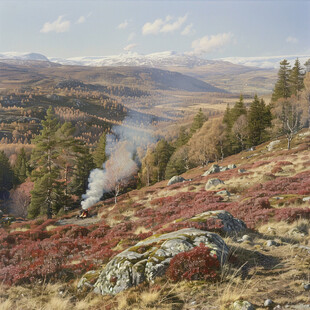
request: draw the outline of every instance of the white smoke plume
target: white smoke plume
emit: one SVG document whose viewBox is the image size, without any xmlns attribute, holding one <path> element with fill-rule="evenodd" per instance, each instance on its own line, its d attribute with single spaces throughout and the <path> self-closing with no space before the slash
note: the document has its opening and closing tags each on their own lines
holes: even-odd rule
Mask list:
<svg viewBox="0 0 310 310">
<path fill-rule="evenodd" d="M 95 203 L 99 202 L 104 193 L 113 192 L 115 195 L 115 200 L 121 189 L 130 181 L 132 176 L 137 172 L 138 168 L 137 163 L 132 159 L 138 147 L 142 148 L 153 142 L 153 136 L 140 128 L 139 130 L 130 129 L 128 127 L 118 126 L 112 129 L 117 138 L 112 135 L 108 135 L 107 138 L 106 153 L 110 156 L 106 163 L 104 163 L 102 169 L 95 169 L 91 171 L 88 181 L 88 188 L 85 194 L 82 196 L 83 200 L 81 203 L 82 209 L 87 209 Z M 127 118 L 125 124 L 136 124 L 137 120 L 138 119 L 134 118 L 135 122 L 131 119 Z"/>
</svg>

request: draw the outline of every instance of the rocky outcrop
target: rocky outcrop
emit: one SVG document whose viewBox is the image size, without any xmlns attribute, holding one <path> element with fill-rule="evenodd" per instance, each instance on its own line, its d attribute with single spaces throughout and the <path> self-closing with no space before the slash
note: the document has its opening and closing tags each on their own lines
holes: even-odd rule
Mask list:
<svg viewBox="0 0 310 310">
<path fill-rule="evenodd" d="M 174 184 L 186 181 L 187 180 L 180 176 L 173 176 L 169 181 L 167 185 L 169 186 Z"/>
<path fill-rule="evenodd" d="M 220 172 L 220 167 L 217 165 L 216 164 L 212 165 L 209 169 L 210 170 L 208 170 L 203 174 L 202 175 L 202 176 L 206 176 L 212 174 Z"/>
<path fill-rule="evenodd" d="M 210 190 L 211 188 L 215 188 L 219 186 L 220 185 L 224 184 L 225 183 L 221 180 L 217 178 L 213 178 L 215 179 L 209 179 L 205 186 L 205 190 Z"/>
<path fill-rule="evenodd" d="M 207 176 L 211 174 L 222 172 L 233 169 L 237 168 L 235 164 L 231 164 L 227 166 L 218 166 L 217 164 L 213 164 L 207 171 L 202 174 L 202 176 Z"/>
<path fill-rule="evenodd" d="M 272 151 L 276 145 L 280 143 L 280 140 L 276 140 L 271 142 L 266 146 L 268 151 Z"/>
<path fill-rule="evenodd" d="M 156 277 L 164 275 L 172 258 L 179 253 L 188 251 L 202 243 L 213 250 L 210 251 L 219 259 L 222 265 L 226 261 L 228 254 L 228 247 L 220 236 L 214 233 L 204 231 L 192 228 L 188 228 L 177 231 L 160 235 L 155 235 L 116 255 L 105 267 L 101 272 L 94 286 L 94 292 L 104 295 L 112 294 L 113 295 L 146 281 L 152 283 Z"/>
<path fill-rule="evenodd" d="M 202 223 L 205 222 L 211 218 L 217 220 L 219 220 L 219 222 L 222 226 L 221 231 L 225 234 L 233 235 L 242 232 L 247 229 L 247 227 L 245 223 L 241 220 L 234 217 L 227 211 L 223 210 L 217 210 L 215 211 L 210 211 L 204 212 L 195 216 L 190 219 L 189 220 L 189 221 Z"/>
</svg>

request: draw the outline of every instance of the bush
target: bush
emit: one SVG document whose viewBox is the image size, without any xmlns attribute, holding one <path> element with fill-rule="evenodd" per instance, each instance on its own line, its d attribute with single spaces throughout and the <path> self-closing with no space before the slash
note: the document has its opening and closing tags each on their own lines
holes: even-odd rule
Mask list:
<svg viewBox="0 0 310 310">
<path fill-rule="evenodd" d="M 201 243 L 200 245 L 187 252 L 183 252 L 176 255 L 171 261 L 167 272 L 167 276 L 173 281 L 188 280 L 209 280 L 214 281 L 218 279 L 218 273 L 220 266 L 220 264 L 216 256 L 212 254 L 210 249 Z"/>
</svg>

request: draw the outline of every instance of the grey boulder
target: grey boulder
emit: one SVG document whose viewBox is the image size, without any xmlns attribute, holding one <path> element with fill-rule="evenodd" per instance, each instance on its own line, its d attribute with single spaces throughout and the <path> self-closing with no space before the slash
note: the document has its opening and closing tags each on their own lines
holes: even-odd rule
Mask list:
<svg viewBox="0 0 310 310">
<path fill-rule="evenodd" d="M 186 181 L 187 180 L 180 176 L 174 176 L 169 180 L 167 185 L 169 186 L 174 184 Z"/>
<path fill-rule="evenodd" d="M 156 277 L 164 275 L 169 265 L 171 259 L 176 255 L 182 252 L 188 251 L 202 243 L 211 249 L 211 253 L 215 255 L 222 264 L 226 261 L 228 254 L 228 247 L 220 236 L 214 233 L 204 231 L 192 228 L 187 228 L 181 230 L 165 234 L 153 236 L 142 241 L 115 256 L 104 268 L 100 273 L 98 278 L 94 286 L 94 292 L 104 295 L 114 295 L 129 288 L 137 285 L 145 281 L 152 283 Z"/>
</svg>

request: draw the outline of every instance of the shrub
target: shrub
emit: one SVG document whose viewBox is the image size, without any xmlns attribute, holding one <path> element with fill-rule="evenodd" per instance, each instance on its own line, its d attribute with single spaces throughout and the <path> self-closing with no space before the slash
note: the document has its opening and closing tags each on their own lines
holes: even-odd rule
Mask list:
<svg viewBox="0 0 310 310">
<path fill-rule="evenodd" d="M 208 280 L 215 281 L 218 277 L 218 273 L 220 266 L 220 264 L 216 256 L 212 254 L 210 249 L 201 243 L 200 245 L 187 252 L 183 252 L 176 255 L 171 261 L 167 272 L 167 276 L 173 281 L 188 280 Z"/>
</svg>

